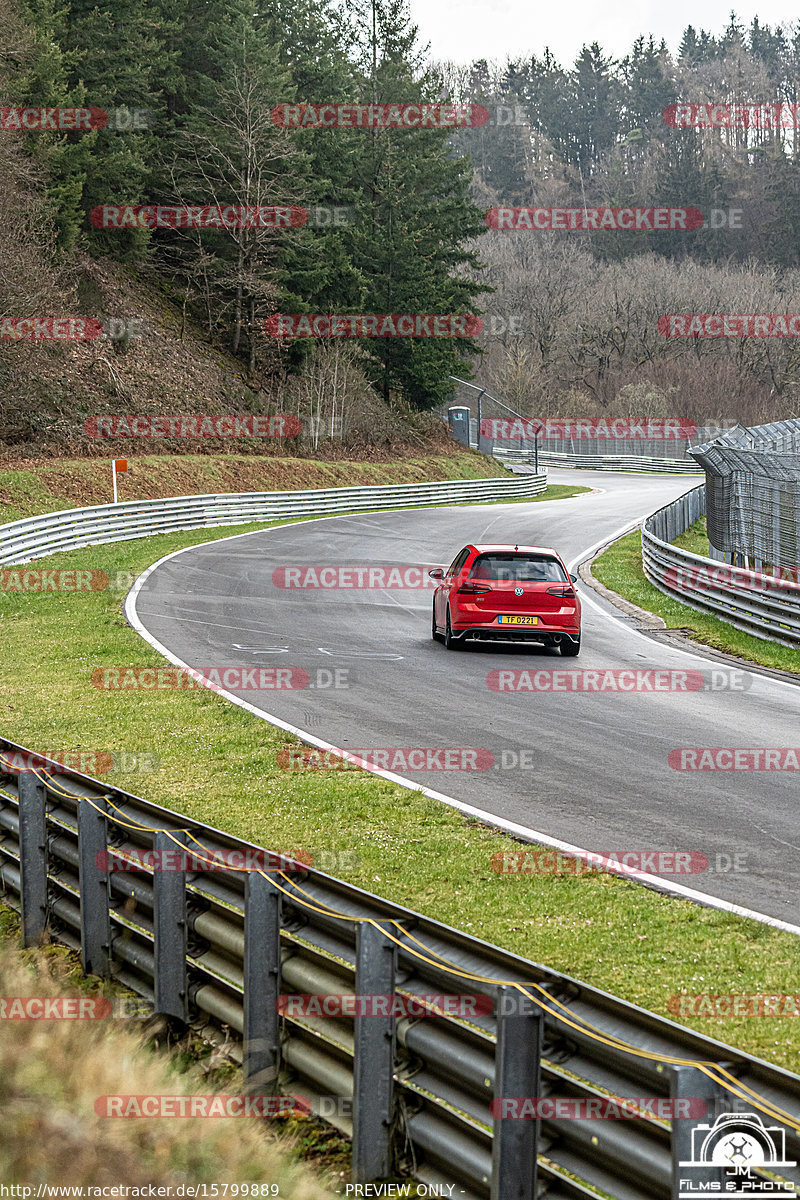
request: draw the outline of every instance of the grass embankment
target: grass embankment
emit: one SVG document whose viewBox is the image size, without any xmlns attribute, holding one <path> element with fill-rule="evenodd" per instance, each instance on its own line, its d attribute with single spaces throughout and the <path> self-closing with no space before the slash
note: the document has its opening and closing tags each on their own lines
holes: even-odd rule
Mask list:
<svg viewBox="0 0 800 1200">
<path fill-rule="evenodd" d="M 255 1119 L 217 1118 L 110 1119 L 96 1112 L 95 1103 L 103 1096 L 173 1096 L 235 1094 L 236 1088 L 210 1086 L 197 1068 L 179 1072 L 175 1059 L 146 1046 L 135 1021 L 100 1019 L 0 1020 L 0 1108 L 4 1116 L 0 1145 L 0 1179 L 9 1184 L 142 1187 L 192 1185 L 221 1183 L 258 1184 L 278 1186 L 281 1200 L 323 1200 L 334 1193 L 334 1177 L 316 1179 L 309 1168 L 297 1162 L 297 1141 Z M 11 997 L 87 997 L 87 987 L 75 978 L 74 957 L 54 947 L 19 954 L 8 947 L 9 913 L 0 911 L 0 994 L 8 1005 Z"/>
<path fill-rule="evenodd" d="M 198 455 L 129 457 L 127 474 L 119 476 L 119 501 L 226 492 L 244 492 L 400 484 L 448 480 L 510 477 L 506 468 L 486 455 L 455 448 L 452 453 L 373 462 L 333 461 L 233 454 L 221 456 Z M 31 459 L 0 465 L 0 523 L 59 509 L 108 503 L 112 500 L 110 453 L 108 459 Z"/>
<path fill-rule="evenodd" d="M 704 614 L 667 596 L 652 585 L 645 577 L 642 566 L 641 535 L 638 529 L 613 544 L 592 563 L 592 574 L 605 586 L 644 609 L 661 617 L 669 629 L 679 629 L 687 634 L 691 639 L 758 665 L 800 674 L 800 651 L 750 635 L 710 615 Z M 675 544 L 695 554 L 708 556 L 708 544 L 703 517 L 676 540 Z"/>
<path fill-rule="evenodd" d="M 162 666 L 163 660 L 127 626 L 120 610 L 122 595 L 104 591 L 74 595 L 48 593 L 0 595 L 0 701 L 2 734 L 37 751 L 92 749 L 160 755 L 158 772 L 105 777 L 123 788 L 268 847 L 355 852 L 358 858 L 334 872 L 362 887 L 610 991 L 665 1016 L 675 993 L 795 992 L 800 964 L 800 940 L 766 926 L 669 898 L 613 876 L 497 875 L 490 867 L 491 855 L 518 844 L 461 816 L 444 805 L 363 772 L 291 772 L 277 766 L 277 752 L 295 740 L 209 691 L 116 692 L 95 690 L 90 679 L 97 666 Z M 691 1017 L 686 1024 L 785 1066 L 796 1067 L 800 1045 L 799 1023 L 783 1019 Z M 228 535 L 205 531 L 157 537 L 50 557 L 46 565 L 138 573 L 170 550 Z M 458 784 L 440 780 L 437 787 L 458 792 Z"/>
</svg>

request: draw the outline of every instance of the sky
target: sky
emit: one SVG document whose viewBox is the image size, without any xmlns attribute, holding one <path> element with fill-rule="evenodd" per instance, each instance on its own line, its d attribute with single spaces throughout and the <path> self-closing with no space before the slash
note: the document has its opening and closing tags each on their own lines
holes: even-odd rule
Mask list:
<svg viewBox="0 0 800 1200">
<path fill-rule="evenodd" d="M 627 2 L 615 0 L 605 4 L 582 0 L 544 4 L 531 0 L 410 0 L 413 21 L 419 26 L 422 43 L 431 42 L 431 58 L 467 62 L 482 58 L 504 61 L 508 56 L 540 55 L 547 45 L 563 66 L 571 65 L 583 45 L 597 41 L 612 57 L 623 57 L 639 34 L 653 34 L 658 42 L 663 37 L 672 51 L 676 50 L 685 27 L 690 24 L 718 35 L 727 24 L 733 4 L 730 0 L 704 0 L 699 4 L 689 0 Z M 800 18 L 797 4 L 789 0 L 759 0 L 758 5 L 736 5 L 737 18 L 747 26 L 756 14 L 763 25 L 792 24 Z"/>
</svg>

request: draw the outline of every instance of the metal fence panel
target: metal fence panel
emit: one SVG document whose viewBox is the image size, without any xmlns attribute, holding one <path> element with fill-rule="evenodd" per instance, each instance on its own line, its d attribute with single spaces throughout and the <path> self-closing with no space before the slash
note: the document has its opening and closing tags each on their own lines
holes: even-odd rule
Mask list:
<svg viewBox="0 0 800 1200">
<path fill-rule="evenodd" d="M 604 454 L 563 453 L 540 449 L 538 453 L 538 467 L 560 467 L 641 473 L 697 474 L 703 470 L 691 459 L 673 459 L 662 456 L 652 457 L 627 453 L 618 455 Z M 494 457 L 510 466 L 517 464 L 531 467 L 537 460 L 534 449 L 509 449 L 495 446 L 492 451 Z"/>
<path fill-rule="evenodd" d="M 798 419 L 749 428 L 740 425 L 721 436 L 691 450 L 690 455 L 706 470 L 707 524 L 710 543 L 721 553 L 739 556 L 758 568 L 764 563 L 799 571 L 800 567 L 800 423 Z"/>
</svg>

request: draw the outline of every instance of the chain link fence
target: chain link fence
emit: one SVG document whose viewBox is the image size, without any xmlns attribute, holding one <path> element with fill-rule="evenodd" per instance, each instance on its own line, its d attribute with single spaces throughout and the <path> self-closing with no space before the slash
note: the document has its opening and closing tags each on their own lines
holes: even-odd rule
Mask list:
<svg viewBox="0 0 800 1200">
<path fill-rule="evenodd" d="M 800 418 L 749 428 L 739 425 L 720 436 L 690 450 L 690 455 L 704 468 L 706 480 L 707 530 L 711 548 L 728 561 L 757 570 L 787 568 L 797 576 L 800 546 Z"/>
<path fill-rule="evenodd" d="M 576 429 L 576 436 L 558 437 L 539 436 L 539 454 L 569 458 L 579 457 L 589 461 L 595 459 L 629 457 L 683 462 L 687 471 L 693 471 L 694 463 L 688 452 L 697 441 L 710 441 L 724 431 L 718 426 L 697 427 L 695 436 L 684 438 L 651 438 L 627 435 L 620 437 L 606 435 L 601 424 L 599 436 L 591 436 L 587 421 L 587 436 L 580 436 L 580 428 Z M 533 453 L 535 444 L 533 438 L 484 438 L 481 446 L 491 453 L 495 450 L 520 450 Z M 621 419 L 634 430 L 636 423 L 633 419 Z M 514 432 L 514 422 L 509 422 L 509 432 Z M 575 421 L 570 423 L 580 427 L 580 422 Z M 490 424 L 485 424 L 488 433 Z"/>
<path fill-rule="evenodd" d="M 645 418 L 544 419 L 519 417 L 493 397 L 481 393 L 481 403 L 452 405 L 443 414 L 457 440 L 472 448 L 506 461 L 517 459 L 553 466 L 569 466 L 587 469 L 663 471 L 698 474 L 702 469 L 690 454 L 691 447 L 719 438 L 730 426 L 715 425 L 697 426 L 691 421 L 651 421 Z M 648 425 L 654 429 L 655 436 L 647 437 Z"/>
</svg>

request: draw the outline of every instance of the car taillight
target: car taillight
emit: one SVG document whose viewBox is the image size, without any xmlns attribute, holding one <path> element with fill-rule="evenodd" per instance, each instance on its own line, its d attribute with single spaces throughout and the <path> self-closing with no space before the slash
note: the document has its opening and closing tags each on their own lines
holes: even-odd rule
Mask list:
<svg viewBox="0 0 800 1200">
<path fill-rule="evenodd" d="M 548 594 L 558 596 L 564 598 L 575 598 L 575 591 L 570 587 L 566 585 L 560 586 L 548 587 L 546 590 Z"/>
<path fill-rule="evenodd" d="M 491 587 L 474 583 L 466 580 L 458 590 L 458 594 L 475 594 L 486 593 L 492 591 Z"/>
</svg>

